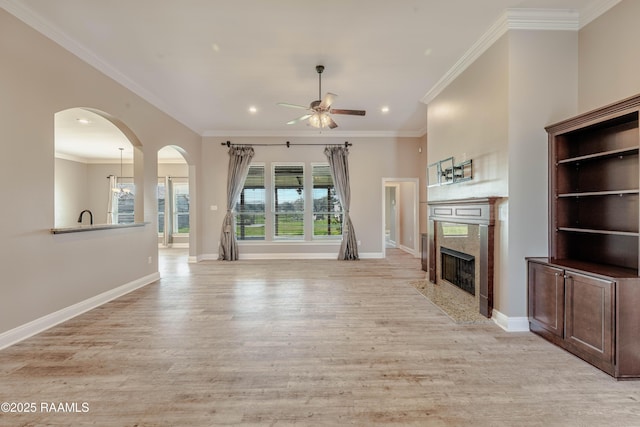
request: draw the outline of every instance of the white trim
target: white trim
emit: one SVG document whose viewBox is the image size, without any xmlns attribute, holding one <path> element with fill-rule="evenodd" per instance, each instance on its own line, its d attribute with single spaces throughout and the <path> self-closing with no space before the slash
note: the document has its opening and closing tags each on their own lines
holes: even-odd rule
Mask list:
<svg viewBox="0 0 640 427">
<path fill-rule="evenodd" d="M 427 130 L 426 125 L 421 128 L 416 130 L 382 131 L 335 131 L 299 130 L 225 130 L 205 130 L 202 134 L 203 137 L 219 137 L 223 138 L 227 137 L 231 138 L 236 137 L 270 137 L 323 138 L 396 138 L 400 137 L 415 138 L 421 137 L 425 135 Z"/>
<path fill-rule="evenodd" d="M 529 332 L 529 323 L 527 317 L 509 317 L 495 309 L 492 309 L 492 320 L 499 326 L 503 329 L 508 332 Z"/>
<path fill-rule="evenodd" d="M 189 123 L 189 119 L 167 104 L 159 97 L 147 90 L 125 75 L 85 46 L 70 37 L 62 30 L 27 6 L 15 0 L 0 0 L 0 6 L 20 20 L 84 61 L 142 98 L 157 108 L 195 132 L 200 134 L 194 125 Z"/>
<path fill-rule="evenodd" d="M 239 260 L 299 260 L 322 259 L 337 259 L 337 252 L 332 252 L 330 253 L 257 253 L 239 254 Z"/>
<path fill-rule="evenodd" d="M 263 247 L 272 245 L 277 246 L 335 246 L 339 247 L 342 241 L 341 236 L 336 236 L 336 238 L 331 238 L 321 239 L 317 238 L 311 241 L 282 239 L 278 240 L 237 240 L 238 245 L 241 247 Z"/>
<path fill-rule="evenodd" d="M 188 259 L 188 263 L 198 263 L 199 261 L 199 257 L 197 256 L 189 256 Z"/>
<path fill-rule="evenodd" d="M 60 159 L 86 164 L 89 163 L 88 159 L 74 155 L 69 154 L 55 151 L 57 152 L 54 153 L 55 158 Z"/>
<path fill-rule="evenodd" d="M 15 344 L 21 341 L 77 316 L 142 287 L 155 282 L 160 279 L 160 274 L 156 272 L 100 294 L 42 317 L 8 331 L 0 334 L 0 350 Z"/>
<path fill-rule="evenodd" d="M 507 26 L 509 30 L 545 30 L 568 31 L 575 31 L 579 30 L 579 12 L 572 10 L 544 9 L 517 9 L 507 9 L 504 14 L 507 21 Z"/>
<path fill-rule="evenodd" d="M 417 250 L 407 247 L 403 245 L 398 245 L 397 248 L 412 255 L 417 258 L 419 255 Z"/>
<path fill-rule="evenodd" d="M 420 240 L 419 209 L 420 202 L 419 199 L 420 178 L 389 178 L 383 177 L 381 181 L 382 215 L 381 240 L 382 253 L 382 258 L 386 257 L 386 206 L 386 187 L 394 184 L 398 184 L 398 189 L 401 183 L 414 183 L 413 208 L 414 238 L 414 245 L 419 245 Z M 399 243 L 397 247 L 410 253 L 417 257 L 418 250 L 412 250 L 407 247 L 403 247 Z M 398 206 L 398 202 L 400 199 L 400 195 L 396 193 L 396 206 Z M 399 209 L 395 212 L 399 215 Z M 398 233 L 400 230 L 396 230 Z"/>
<path fill-rule="evenodd" d="M 189 244 L 188 242 L 185 242 L 181 243 L 172 243 L 166 247 L 169 247 L 167 248 L 183 249 L 187 249 L 189 248 Z"/>
<path fill-rule="evenodd" d="M 575 12 L 566 10 L 540 9 L 507 9 L 497 20 L 471 47 L 454 65 L 420 100 L 427 105 L 434 99 L 477 59 L 510 29 L 519 30 L 556 30 L 577 31 L 579 27 L 579 15 Z"/>
<path fill-rule="evenodd" d="M 471 47 L 435 85 L 422 97 L 421 102 L 428 104 L 434 99 L 479 57 L 503 35 L 508 31 L 506 19 L 506 15 L 503 14 Z"/>
<path fill-rule="evenodd" d="M 338 252 L 326 253 L 264 253 L 244 254 L 240 254 L 240 260 L 299 260 L 322 259 L 330 259 L 337 260 Z M 373 252 L 371 253 L 359 253 L 359 259 L 384 259 L 384 254 L 380 252 Z M 218 260 L 218 254 L 204 254 L 198 257 L 198 261 L 207 261 Z"/>
</svg>

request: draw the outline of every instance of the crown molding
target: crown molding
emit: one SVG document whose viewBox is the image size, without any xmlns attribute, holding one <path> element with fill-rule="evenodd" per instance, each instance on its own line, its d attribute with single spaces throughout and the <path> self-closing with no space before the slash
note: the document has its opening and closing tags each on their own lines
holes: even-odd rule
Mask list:
<svg viewBox="0 0 640 427">
<path fill-rule="evenodd" d="M 574 10 L 536 9 L 507 9 L 497 20 L 432 88 L 421 98 L 421 102 L 428 104 L 437 96 L 481 55 L 503 35 L 510 30 L 552 30 L 577 31 L 597 18 L 622 1 L 620 0 L 598 0 L 580 13 Z"/>
<path fill-rule="evenodd" d="M 506 20 L 506 26 L 508 30 L 545 30 L 568 31 L 575 31 L 579 30 L 579 12 L 572 10 L 546 9 L 507 9 L 503 14 L 502 19 Z"/>
<path fill-rule="evenodd" d="M 424 136 L 428 129 L 424 127 L 414 131 L 337 131 L 331 130 L 323 132 L 317 131 L 294 130 L 290 131 L 272 130 L 256 131 L 248 130 L 230 130 L 226 131 L 222 130 L 218 131 L 211 130 L 203 132 L 202 137 L 281 137 L 336 138 L 336 137 L 343 138 L 418 138 Z"/>
<path fill-rule="evenodd" d="M 551 9 L 506 9 L 494 23 L 432 88 L 422 97 L 421 102 L 428 104 L 500 38 L 510 30 L 550 30 L 577 31 L 579 27 L 579 15 L 576 11 Z"/>
<path fill-rule="evenodd" d="M 160 98 L 133 81 L 83 45 L 70 37 L 56 26 L 25 5 L 15 0 L 0 0 L 0 7 L 43 35 L 73 54 L 96 69 L 114 80 L 160 110 L 176 120 L 194 132 L 200 134 L 196 128 L 188 123 L 178 112 L 172 109 Z"/>
</svg>

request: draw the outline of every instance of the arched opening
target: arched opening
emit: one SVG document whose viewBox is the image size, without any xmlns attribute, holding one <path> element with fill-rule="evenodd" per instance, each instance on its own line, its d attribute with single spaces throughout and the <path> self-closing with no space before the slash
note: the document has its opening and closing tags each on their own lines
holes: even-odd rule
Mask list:
<svg viewBox="0 0 640 427">
<path fill-rule="evenodd" d="M 142 159 L 141 143 L 129 128 L 120 121 L 101 111 L 89 108 L 71 108 L 56 113 L 54 120 L 55 138 L 54 211 L 54 228 L 71 227 L 81 225 L 141 222 L 144 215 L 142 202 L 143 196 L 142 176 L 136 176 L 134 169 L 134 158 Z"/>
<path fill-rule="evenodd" d="M 158 179 L 157 190 L 158 212 L 158 242 L 160 247 L 169 248 L 185 248 L 189 247 L 190 223 L 190 210 L 189 177 L 188 165 L 179 151 L 171 146 L 167 146 L 158 151 Z"/>
<path fill-rule="evenodd" d="M 158 245 L 160 249 L 178 249 L 185 254 L 190 262 L 195 262 L 196 247 L 195 242 L 196 238 L 195 203 L 195 174 L 194 167 L 189 161 L 190 157 L 186 151 L 178 146 L 172 145 L 161 148 L 158 152 L 157 162 L 158 178 L 156 194 L 157 198 L 158 232 Z M 167 254 L 164 250 L 160 255 Z"/>
</svg>

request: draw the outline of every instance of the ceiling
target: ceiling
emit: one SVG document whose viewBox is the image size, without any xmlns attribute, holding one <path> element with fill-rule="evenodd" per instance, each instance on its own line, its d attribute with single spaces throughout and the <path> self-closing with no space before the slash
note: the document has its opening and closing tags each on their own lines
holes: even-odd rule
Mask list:
<svg viewBox="0 0 640 427">
<path fill-rule="evenodd" d="M 303 122 L 292 125 L 285 124 L 305 112 L 276 105 L 281 102 L 305 105 L 318 98 L 318 76 L 314 66 L 323 64 L 322 91 L 338 94 L 333 106 L 342 109 L 365 109 L 366 117 L 334 115 L 339 128 L 321 131 L 323 135 L 346 136 L 422 136 L 426 131 L 426 104 L 421 100 L 436 89 L 458 64 L 496 24 L 508 8 L 527 9 L 561 9 L 579 16 L 581 26 L 620 0 L 607 0 L 243 0 L 0 0 L 0 6 L 59 43 L 199 134 L 205 136 L 291 136 L 318 135 L 319 131 Z"/>
</svg>

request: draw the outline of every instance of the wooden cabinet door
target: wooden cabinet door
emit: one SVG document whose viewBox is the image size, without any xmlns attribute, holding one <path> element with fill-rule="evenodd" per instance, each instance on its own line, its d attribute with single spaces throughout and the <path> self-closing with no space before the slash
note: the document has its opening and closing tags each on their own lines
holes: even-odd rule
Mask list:
<svg viewBox="0 0 640 427">
<path fill-rule="evenodd" d="M 565 278 L 565 291 L 566 295 L 565 306 L 566 315 L 565 326 L 565 340 L 573 347 L 580 351 L 590 354 L 605 362 L 613 362 L 613 350 L 614 282 L 588 276 L 567 270 Z"/>
<path fill-rule="evenodd" d="M 555 335 L 562 338 L 564 333 L 564 271 L 561 269 L 533 262 L 528 262 L 528 315 L 530 323 L 534 327 L 541 327 Z"/>
</svg>

